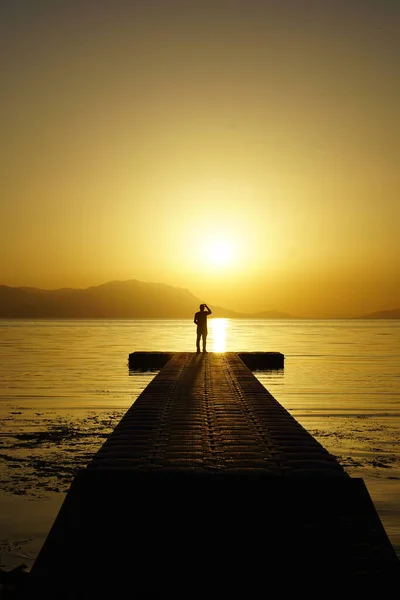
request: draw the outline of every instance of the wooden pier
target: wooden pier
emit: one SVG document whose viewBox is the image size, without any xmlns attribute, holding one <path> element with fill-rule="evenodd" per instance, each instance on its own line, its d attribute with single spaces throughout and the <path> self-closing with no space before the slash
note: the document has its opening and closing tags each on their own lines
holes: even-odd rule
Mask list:
<svg viewBox="0 0 400 600">
<path fill-rule="evenodd" d="M 306 591 L 328 589 L 354 584 L 359 591 L 377 584 L 382 592 L 400 582 L 399 562 L 362 479 L 350 478 L 338 461 L 285 410 L 255 377 L 245 362 L 247 353 L 200 354 L 188 353 L 141 353 L 129 356 L 129 368 L 151 367 L 151 359 L 161 369 L 126 414 L 84 470 L 77 474 L 28 579 L 28 595 L 48 594 L 56 598 L 111 591 L 115 598 L 132 597 L 221 598 L 239 594 L 250 599 L 278 584 L 281 593 L 287 590 Z M 271 357 L 270 369 L 283 367 L 283 356 Z M 253 356 L 253 366 L 262 363 Z"/>
</svg>

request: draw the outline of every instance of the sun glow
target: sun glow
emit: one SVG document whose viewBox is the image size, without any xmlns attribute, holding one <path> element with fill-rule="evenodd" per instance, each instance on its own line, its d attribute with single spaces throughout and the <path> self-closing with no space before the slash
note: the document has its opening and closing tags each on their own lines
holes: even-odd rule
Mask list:
<svg viewBox="0 0 400 600">
<path fill-rule="evenodd" d="M 236 249 L 233 243 L 226 239 L 218 239 L 212 240 L 204 247 L 204 254 L 208 264 L 214 267 L 226 267 L 235 262 L 237 255 Z"/>
</svg>

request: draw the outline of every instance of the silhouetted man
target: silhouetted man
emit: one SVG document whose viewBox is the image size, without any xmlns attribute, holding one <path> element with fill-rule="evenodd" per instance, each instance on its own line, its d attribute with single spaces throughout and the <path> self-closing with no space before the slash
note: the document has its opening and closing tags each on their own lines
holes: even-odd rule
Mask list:
<svg viewBox="0 0 400 600">
<path fill-rule="evenodd" d="M 200 337 L 202 339 L 203 352 L 206 352 L 206 340 L 208 331 L 207 328 L 207 316 L 213 313 L 206 304 L 200 304 L 200 311 L 196 312 L 194 316 L 194 322 L 197 326 L 197 332 L 196 345 L 197 353 L 201 352 L 200 351 Z"/>
</svg>

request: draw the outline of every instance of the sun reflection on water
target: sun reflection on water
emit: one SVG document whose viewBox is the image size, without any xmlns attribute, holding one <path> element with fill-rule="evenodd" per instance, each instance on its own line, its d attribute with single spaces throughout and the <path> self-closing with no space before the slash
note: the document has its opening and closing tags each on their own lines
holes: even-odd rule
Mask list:
<svg viewBox="0 0 400 600">
<path fill-rule="evenodd" d="M 214 318 L 210 319 L 209 323 L 211 331 L 212 349 L 215 352 L 226 352 L 226 343 L 227 331 L 229 324 L 229 319 L 223 318 Z"/>
</svg>

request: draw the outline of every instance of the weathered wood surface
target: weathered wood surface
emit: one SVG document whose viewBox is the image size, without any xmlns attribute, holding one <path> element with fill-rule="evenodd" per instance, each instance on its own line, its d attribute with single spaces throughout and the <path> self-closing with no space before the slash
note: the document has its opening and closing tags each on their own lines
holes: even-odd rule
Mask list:
<svg viewBox="0 0 400 600">
<path fill-rule="evenodd" d="M 399 563 L 363 481 L 349 477 L 338 462 L 272 397 L 235 353 L 217 354 L 175 353 L 138 398 L 85 469 L 77 475 L 29 578 L 29 593 L 58 593 L 60 581 L 64 591 L 73 597 L 74 590 L 96 593 L 128 587 L 131 597 L 184 597 L 240 595 L 255 597 L 265 586 L 294 584 L 297 592 L 307 590 L 320 581 L 327 586 L 355 583 L 359 591 L 377 583 L 383 591 L 399 583 Z"/>
<path fill-rule="evenodd" d="M 275 399 L 253 375 L 236 353 L 210 354 L 176 353 L 131 407 L 89 465 L 89 469 L 109 467 L 115 468 L 126 466 L 151 470 L 170 469 L 179 470 L 183 468 L 200 472 L 224 473 L 230 470 L 252 472 L 257 470 L 274 475 L 314 475 L 319 472 L 325 476 L 346 476 L 342 467 Z"/>
</svg>

